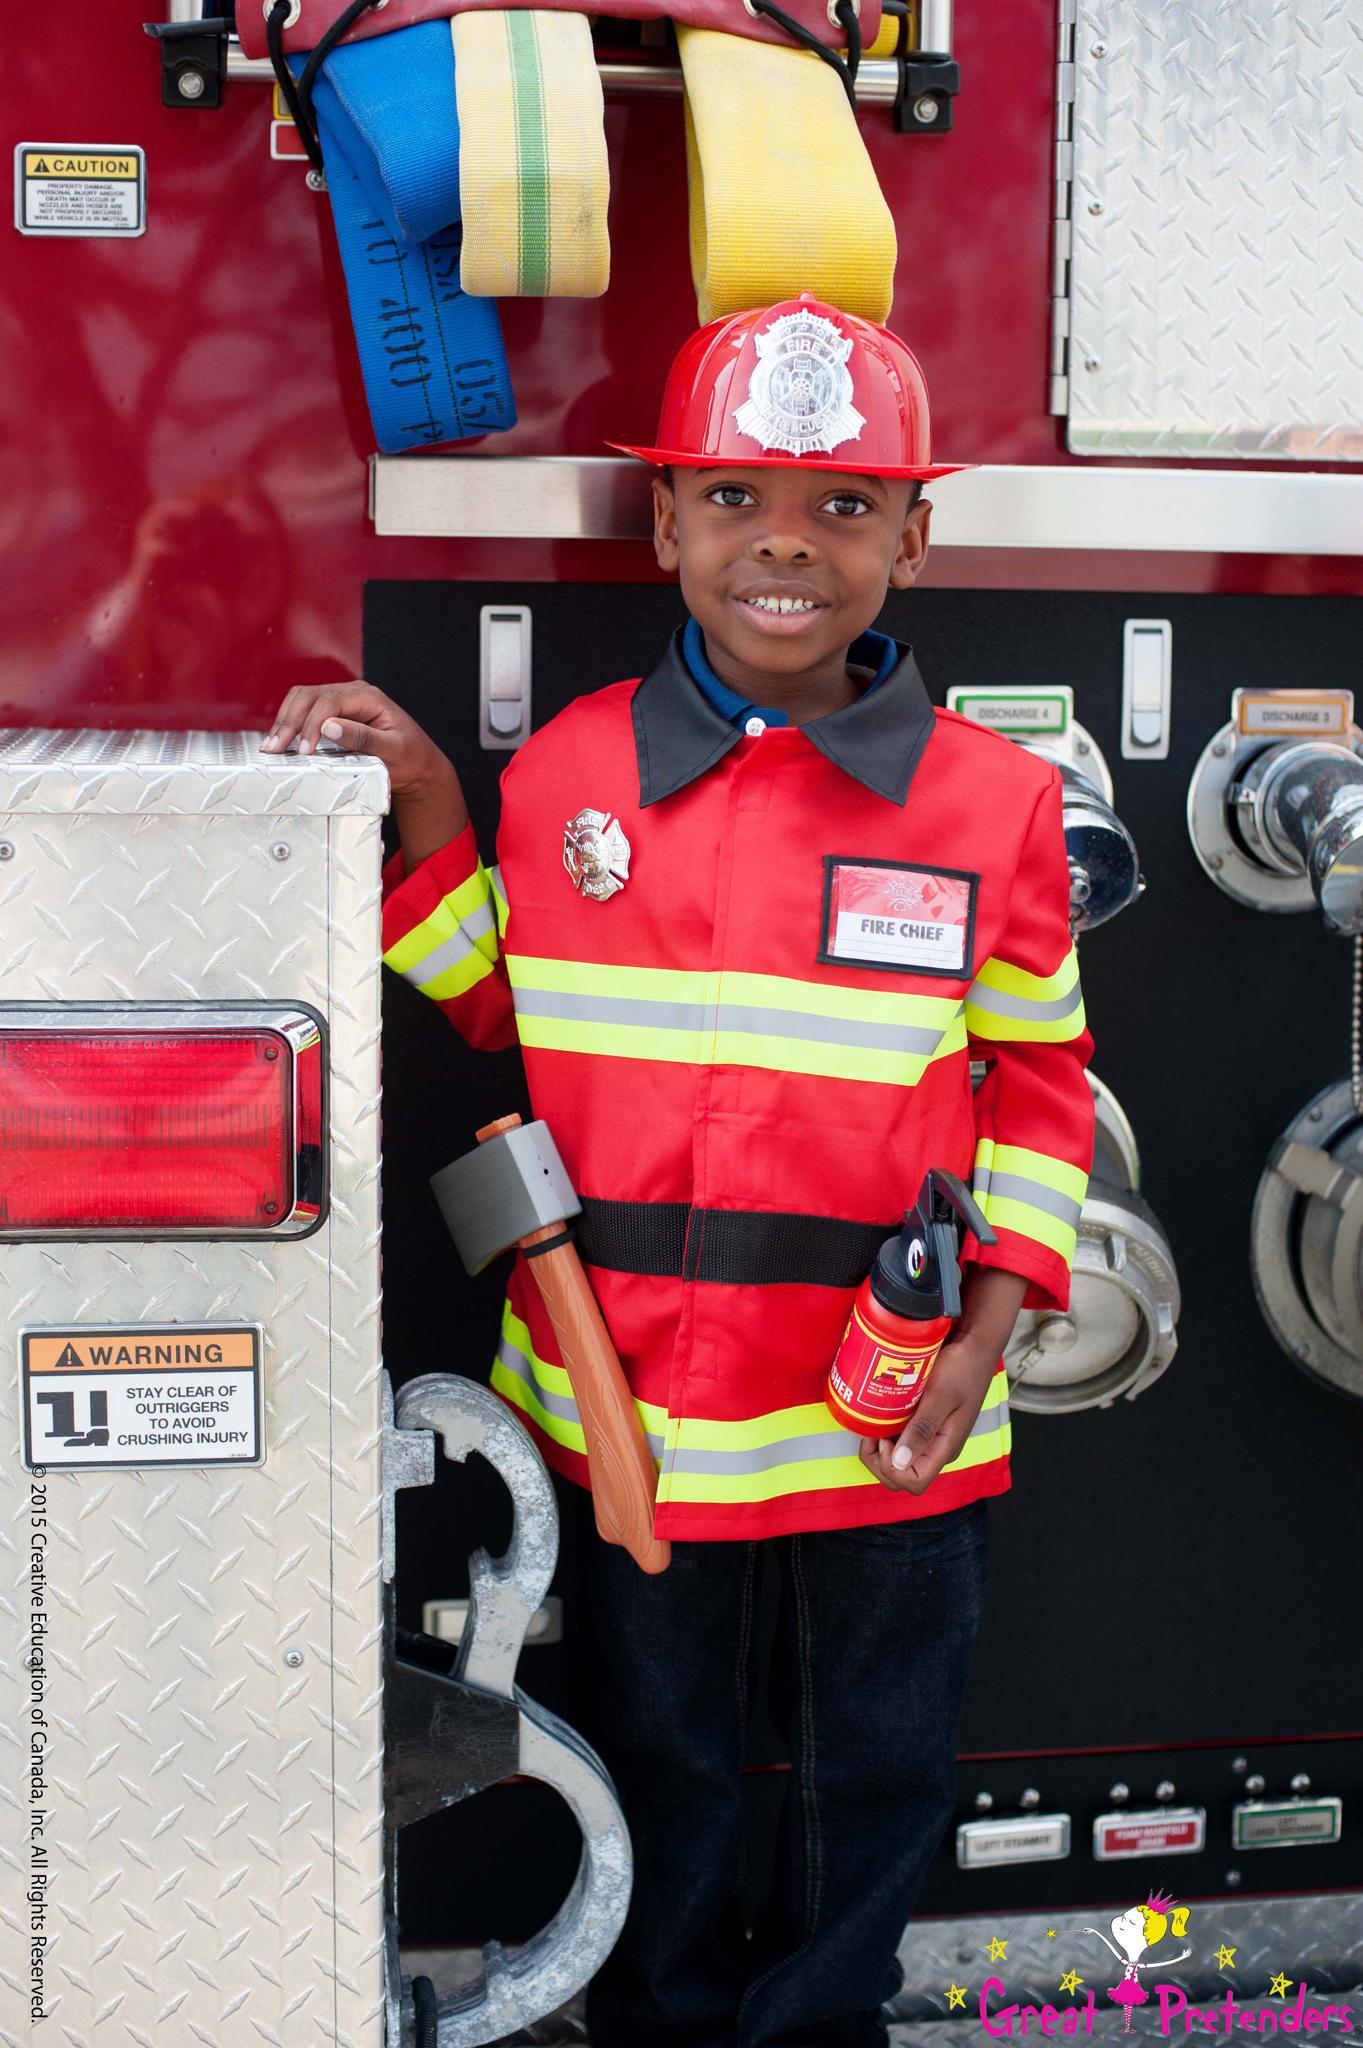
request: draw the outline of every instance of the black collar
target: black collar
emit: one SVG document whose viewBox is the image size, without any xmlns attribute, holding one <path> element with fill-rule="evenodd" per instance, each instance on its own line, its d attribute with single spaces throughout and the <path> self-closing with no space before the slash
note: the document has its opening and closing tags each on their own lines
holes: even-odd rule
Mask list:
<svg viewBox="0 0 1363 2048">
<path fill-rule="evenodd" d="M 934 727 L 934 712 L 910 649 L 896 642 L 901 658 L 884 682 L 854 703 L 803 725 L 802 731 L 826 758 L 874 793 L 902 807 L 914 773 Z M 657 666 L 635 689 L 632 708 L 643 807 L 670 796 L 704 773 L 737 744 L 743 733 L 711 703 L 695 682 L 682 654 L 680 628 Z"/>
</svg>

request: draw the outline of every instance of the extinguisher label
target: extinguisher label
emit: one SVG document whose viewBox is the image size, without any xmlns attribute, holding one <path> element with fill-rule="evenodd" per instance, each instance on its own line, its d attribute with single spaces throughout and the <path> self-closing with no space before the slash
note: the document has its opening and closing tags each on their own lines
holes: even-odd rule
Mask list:
<svg viewBox="0 0 1363 2048">
<path fill-rule="evenodd" d="M 826 855 L 822 938 L 818 958 L 825 963 L 847 963 L 907 972 L 968 978 L 973 972 L 973 946 L 978 874 L 889 861 Z"/>
<path fill-rule="evenodd" d="M 46 1328 L 24 1331 L 20 1338 L 25 1420 L 25 1463 L 31 1468 L 194 1466 L 259 1462 L 261 1455 L 261 1332 L 258 1325 L 175 1324 Z"/>
</svg>

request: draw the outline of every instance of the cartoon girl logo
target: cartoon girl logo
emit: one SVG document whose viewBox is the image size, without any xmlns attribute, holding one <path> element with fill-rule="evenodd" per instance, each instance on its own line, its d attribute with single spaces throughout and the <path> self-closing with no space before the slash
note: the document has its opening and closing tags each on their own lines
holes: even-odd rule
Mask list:
<svg viewBox="0 0 1363 2048">
<path fill-rule="evenodd" d="M 1110 1924 L 1112 1939 L 1094 1927 L 1083 1930 L 1100 1938 L 1124 1968 L 1121 1980 L 1107 1991 L 1107 1996 L 1124 2008 L 1123 2032 L 1131 2031 L 1133 2006 L 1146 2002 L 1149 1995 L 1139 1978 L 1140 1971 L 1158 1966 L 1163 1968 L 1187 1958 L 1190 1950 L 1144 1962 L 1139 1959 L 1165 1939 L 1172 1918 L 1174 1936 L 1181 1937 L 1187 1928 L 1188 1908 L 1178 1907 L 1172 1897 L 1157 1892 L 1148 1894 L 1145 1905 L 1132 1907 L 1115 1917 Z"/>
</svg>

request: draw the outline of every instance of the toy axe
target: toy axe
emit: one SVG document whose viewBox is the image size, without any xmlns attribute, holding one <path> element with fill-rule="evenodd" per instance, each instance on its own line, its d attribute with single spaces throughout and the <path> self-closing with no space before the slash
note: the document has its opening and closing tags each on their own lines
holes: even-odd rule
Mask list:
<svg viewBox="0 0 1363 2048">
<path fill-rule="evenodd" d="M 604 1540 L 625 1547 L 644 1571 L 656 1575 L 670 1563 L 670 1545 L 652 1534 L 657 1485 L 654 1463 L 625 1375 L 565 1223 L 582 1209 L 545 1122 L 525 1123 L 514 1113 L 477 1130 L 478 1147 L 434 1175 L 431 1184 L 466 1271 L 476 1274 L 513 1243 L 525 1253 L 556 1336 L 582 1421 L 597 1529 Z"/>
</svg>

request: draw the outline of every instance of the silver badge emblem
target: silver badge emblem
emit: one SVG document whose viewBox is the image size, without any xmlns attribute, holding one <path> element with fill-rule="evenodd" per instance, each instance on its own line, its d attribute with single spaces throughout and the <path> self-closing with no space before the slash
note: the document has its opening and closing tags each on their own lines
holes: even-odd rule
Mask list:
<svg viewBox="0 0 1363 2048">
<path fill-rule="evenodd" d="M 630 845 L 618 821 L 610 813 L 584 807 L 565 827 L 563 865 L 580 894 L 604 902 L 623 888 L 628 878 Z"/>
<path fill-rule="evenodd" d="M 751 375 L 747 398 L 732 414 L 738 430 L 756 440 L 763 449 L 797 454 L 830 453 L 846 442 L 858 439 L 866 420 L 851 403 L 853 386 L 847 363 L 854 343 L 825 318 L 803 310 L 781 317 L 755 339 L 758 360 Z"/>
</svg>

